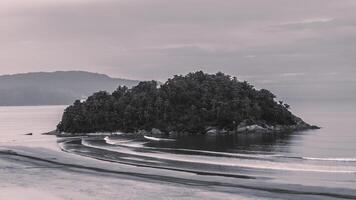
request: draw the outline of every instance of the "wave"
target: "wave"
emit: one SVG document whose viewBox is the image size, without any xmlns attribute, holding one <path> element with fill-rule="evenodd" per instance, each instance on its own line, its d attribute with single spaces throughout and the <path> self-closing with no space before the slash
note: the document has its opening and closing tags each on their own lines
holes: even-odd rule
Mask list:
<svg viewBox="0 0 356 200">
<path fill-rule="evenodd" d="M 146 142 L 136 142 L 132 139 L 123 140 L 121 139 L 110 139 L 110 136 L 109 138 L 108 136 L 104 138 L 105 142 L 108 144 L 112 145 L 125 147 L 138 148 L 143 148 L 143 147 Z"/>
<path fill-rule="evenodd" d="M 152 141 L 175 141 L 175 139 L 160 138 L 147 136 L 144 136 L 144 138 Z"/>
<path fill-rule="evenodd" d="M 123 147 L 135 148 L 151 150 L 160 151 L 166 151 L 170 152 L 188 154 L 186 153 L 192 154 L 203 155 L 217 157 L 229 157 L 236 158 L 257 159 L 269 159 L 275 157 L 281 157 L 281 155 L 269 154 L 251 154 L 245 153 L 247 154 L 235 153 L 221 152 L 202 150 L 187 149 L 177 148 L 168 148 L 160 147 L 162 148 L 144 146 L 145 142 L 140 142 L 142 143 L 136 142 L 135 143 L 131 140 L 126 142 L 121 140 L 114 140 L 107 138 L 105 140 L 107 144 Z"/>
<path fill-rule="evenodd" d="M 118 140 L 110 139 L 109 135 L 108 137 L 107 135 L 104 139 L 107 144 L 115 145 L 118 144 L 132 142 L 132 141 L 131 139 L 123 140 Z"/>
<path fill-rule="evenodd" d="M 104 139 L 107 144 L 109 144 L 113 145 L 117 144 L 117 142 L 110 139 L 109 136 L 106 136 Z"/>
<path fill-rule="evenodd" d="M 356 158 L 341 158 L 329 157 L 325 158 L 315 157 L 307 157 L 291 156 L 275 155 L 274 156 L 274 157 L 281 158 L 293 159 L 304 160 L 317 161 L 321 161 L 338 162 L 356 162 Z"/>
<path fill-rule="evenodd" d="M 238 158 L 210 157 L 199 155 L 186 155 L 174 154 L 158 152 L 145 152 L 137 151 L 134 149 L 126 148 L 120 145 L 116 147 L 110 147 L 98 146 L 86 143 L 81 143 L 85 146 L 91 147 L 93 148 L 107 150 L 113 152 L 123 153 L 132 156 L 138 156 L 141 158 L 145 158 L 148 160 L 157 159 L 161 162 L 170 161 L 185 163 L 189 162 L 190 163 L 205 165 L 214 165 L 224 167 L 240 167 L 249 169 L 262 170 L 273 170 L 294 171 L 328 173 L 347 173 L 356 174 L 356 168 L 353 166 L 333 166 L 319 165 L 307 164 L 295 162 L 278 162 L 275 160 L 266 160 L 254 159 Z"/>
<path fill-rule="evenodd" d="M 323 158 L 307 157 L 301 157 L 301 159 L 308 160 L 323 161 L 328 161 L 343 162 L 356 162 L 356 158 Z"/>
<path fill-rule="evenodd" d="M 328 158 L 306 157 L 297 157 L 289 156 L 274 154 L 253 154 L 245 153 L 247 154 L 237 153 L 220 152 L 201 150 L 186 149 L 176 148 L 165 148 L 147 147 L 143 145 L 146 143 L 136 143 L 132 140 L 126 141 L 128 140 L 113 140 L 106 137 L 105 139 L 106 143 L 113 145 L 132 148 L 147 149 L 157 151 L 167 151 L 176 154 L 176 153 L 191 154 L 208 156 L 219 157 L 228 157 L 242 159 L 247 159 L 262 160 L 276 162 L 274 158 L 285 159 L 292 159 L 305 160 L 316 161 L 339 162 L 356 162 L 356 158 Z M 147 139 L 155 141 L 159 141 L 165 138 L 156 138 L 147 136 L 143 136 Z M 322 171 L 328 171 L 327 169 Z M 168 140 L 170 139 L 165 139 Z"/>
<path fill-rule="evenodd" d="M 308 195 L 310 198 L 315 196 L 316 198 L 321 197 L 351 199 L 356 199 L 353 190 L 345 190 L 325 188 L 329 190 L 322 190 L 318 187 L 302 186 L 294 187 L 292 188 L 285 184 L 277 184 L 269 181 L 267 188 L 265 184 L 260 185 L 250 180 L 242 182 L 240 180 L 237 182 L 232 182 L 230 178 L 223 181 L 204 179 L 199 180 L 195 179 L 191 176 L 183 176 L 180 174 L 176 174 L 166 173 L 162 174 L 156 172 L 156 169 L 170 170 L 163 168 L 155 168 L 154 174 L 146 172 L 142 172 L 141 168 L 136 171 L 124 171 L 120 168 L 115 168 L 110 165 L 106 166 L 92 164 L 85 162 L 81 164 L 72 160 L 52 159 L 41 158 L 35 155 L 30 155 L 0 148 L 0 155 L 5 155 L 10 157 L 16 157 L 16 162 L 22 162 L 27 165 L 28 161 L 41 167 L 46 166 L 46 167 L 50 166 L 56 169 L 64 170 L 68 169 L 68 172 L 73 173 L 72 169 L 84 171 L 77 171 L 83 173 L 91 173 L 90 171 L 107 174 L 131 176 L 144 181 L 146 179 L 169 184 L 183 184 L 190 187 L 196 186 L 199 187 L 206 186 L 206 188 L 211 189 L 210 187 L 218 184 L 222 189 L 225 193 L 229 187 L 234 195 L 239 189 L 248 190 L 252 192 L 267 192 L 275 195 L 279 194 L 284 195 Z M 242 176 L 216 173 L 212 172 L 196 171 L 189 171 L 179 170 L 182 172 L 195 173 L 199 175 L 234 177 L 248 179 L 256 179 L 255 177 L 240 175 Z M 104 161 L 106 159 L 96 159 Z M 85 157 L 89 157 L 88 155 L 84 155 Z M 106 175 L 102 177 L 107 177 Z"/>
</svg>

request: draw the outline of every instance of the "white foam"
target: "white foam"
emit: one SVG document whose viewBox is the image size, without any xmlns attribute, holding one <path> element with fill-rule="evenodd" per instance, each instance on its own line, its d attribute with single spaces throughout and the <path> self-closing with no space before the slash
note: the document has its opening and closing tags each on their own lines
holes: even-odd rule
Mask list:
<svg viewBox="0 0 356 200">
<path fill-rule="evenodd" d="M 156 141 L 176 141 L 173 139 L 161 138 L 146 136 L 143 137 L 149 140 Z"/>
<path fill-rule="evenodd" d="M 272 170 L 295 171 L 309 172 L 332 173 L 350 173 L 355 174 L 356 170 L 355 166 L 338 166 L 316 165 L 300 163 L 293 162 L 293 163 L 276 162 L 264 160 L 246 159 L 237 158 L 215 157 L 211 157 L 196 155 L 183 155 L 167 153 L 157 152 L 137 152 L 133 150 L 118 146 L 116 149 L 104 147 L 91 145 L 83 142 L 83 145 L 99 149 L 103 149 L 116 152 L 124 153 L 135 156 L 133 155 L 143 156 L 147 158 L 153 158 L 167 160 L 183 162 L 189 162 L 203 164 L 209 164 L 223 166 L 239 167 L 243 167 L 260 170 Z"/>
<path fill-rule="evenodd" d="M 356 158 L 323 158 L 307 157 L 302 157 L 302 159 L 308 160 L 323 161 L 329 161 L 344 162 L 356 162 Z"/>
<path fill-rule="evenodd" d="M 251 158 L 265 158 L 280 157 L 283 155 L 271 154 L 249 154 L 233 153 L 221 152 L 202 150 L 185 149 L 179 148 L 164 148 L 148 147 L 142 146 L 146 143 L 142 143 L 142 145 L 135 145 L 134 143 L 125 143 L 125 144 L 117 142 L 117 143 L 114 144 L 117 145 L 124 147 L 132 147 L 146 149 L 155 150 L 159 150 L 180 151 L 195 153 L 199 153 L 210 154 L 215 157 L 217 156 L 238 157 L 250 159 Z"/>
<path fill-rule="evenodd" d="M 265 158 L 278 157 L 282 157 L 282 155 L 272 154 L 244 154 L 236 153 L 218 152 L 214 151 L 198 150 L 189 149 L 173 148 L 162 148 L 148 147 L 142 146 L 147 142 L 133 142 L 133 140 L 110 139 L 110 138 L 111 137 L 107 136 L 103 139 L 107 142 L 105 143 L 112 145 L 116 145 L 124 147 L 129 147 L 146 149 L 157 150 L 167 150 L 180 151 L 196 153 L 201 153 L 210 154 L 214 156 L 227 156 L 247 158 Z M 174 139 L 157 138 L 148 136 L 144 136 L 146 139 L 156 141 L 166 140 L 173 141 Z"/>
<path fill-rule="evenodd" d="M 106 136 L 104 139 L 107 144 L 115 145 L 117 142 L 114 141 L 109 138 L 109 136 Z"/>
<path fill-rule="evenodd" d="M 138 148 L 142 148 L 143 146 L 146 142 L 132 142 L 134 141 L 130 139 L 130 140 L 113 139 L 109 139 L 111 138 L 108 136 L 104 138 L 105 142 L 108 144 L 112 145 L 123 146 Z M 124 145 L 124 143 L 128 143 L 126 144 Z"/>
</svg>

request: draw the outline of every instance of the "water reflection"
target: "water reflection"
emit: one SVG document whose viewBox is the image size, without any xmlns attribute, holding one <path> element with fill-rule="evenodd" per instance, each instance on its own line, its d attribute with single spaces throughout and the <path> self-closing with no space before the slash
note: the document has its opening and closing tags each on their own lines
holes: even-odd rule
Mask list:
<svg viewBox="0 0 356 200">
<path fill-rule="evenodd" d="M 294 134 L 288 133 L 282 133 L 278 134 L 240 134 L 218 135 L 197 135 L 191 136 L 183 135 L 177 136 L 176 140 L 171 142 L 159 142 L 151 141 L 145 144 L 145 145 L 149 147 L 166 148 L 189 149 L 198 150 L 203 150 L 225 152 L 240 152 L 242 151 L 247 152 L 262 151 L 266 153 L 275 152 L 277 147 L 281 151 L 286 151 L 291 139 L 292 139 Z M 285 149 L 281 149 L 282 146 Z"/>
</svg>

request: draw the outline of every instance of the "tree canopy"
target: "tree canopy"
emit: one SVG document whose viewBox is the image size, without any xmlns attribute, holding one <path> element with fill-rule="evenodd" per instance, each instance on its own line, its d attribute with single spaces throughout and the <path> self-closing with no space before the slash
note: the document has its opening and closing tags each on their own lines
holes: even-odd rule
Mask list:
<svg viewBox="0 0 356 200">
<path fill-rule="evenodd" d="M 177 75 L 161 84 L 155 81 L 145 81 L 130 89 L 124 86 L 119 88 L 111 94 L 104 91 L 97 92 L 91 96 L 84 102 L 77 101 L 66 109 L 63 115 L 62 120 L 57 127 L 58 131 L 72 133 L 107 132 L 119 131 L 132 132 L 139 130 L 145 130 L 149 131 L 155 128 L 159 129 L 167 133 L 171 131 L 179 132 L 200 133 L 204 133 L 208 127 L 216 127 L 220 129 L 231 130 L 236 130 L 237 126 L 242 122 L 247 123 L 262 122 L 271 125 L 296 125 L 296 118 L 288 109 L 290 105 L 275 101 L 276 96 L 266 89 L 257 90 L 251 85 L 245 81 L 238 81 L 236 77 L 232 77 L 223 73 L 219 72 L 215 74 L 207 74 L 201 71 L 190 73 L 184 76 Z"/>
</svg>

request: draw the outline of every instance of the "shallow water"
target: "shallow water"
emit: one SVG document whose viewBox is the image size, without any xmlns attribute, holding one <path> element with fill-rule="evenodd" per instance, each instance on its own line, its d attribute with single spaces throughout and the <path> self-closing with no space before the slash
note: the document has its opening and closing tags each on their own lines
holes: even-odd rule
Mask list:
<svg viewBox="0 0 356 200">
<path fill-rule="evenodd" d="M 95 191 L 95 182 L 106 185 L 112 182 L 117 182 L 118 178 L 103 178 L 102 173 L 109 173 L 120 174 L 120 179 L 124 180 L 138 186 L 137 190 L 155 185 L 156 192 L 148 198 L 147 194 L 138 194 L 135 198 L 154 199 L 162 199 L 182 197 L 189 199 L 198 199 L 204 196 L 213 199 L 247 199 L 251 198 L 312 199 L 356 199 L 356 109 L 351 106 L 344 105 L 338 107 L 320 104 L 316 106 L 298 106 L 293 110 L 306 121 L 323 127 L 322 129 L 294 133 L 261 135 L 262 134 L 207 136 L 202 135 L 173 137 L 161 139 L 151 136 L 145 137 L 126 134 L 108 137 L 62 138 L 58 140 L 59 147 L 54 146 L 54 136 L 43 136 L 38 133 L 52 130 L 61 117 L 64 106 L 44 107 L 0 107 L 0 148 L 15 150 L 19 155 L 8 153 L 0 154 L 0 170 L 7 172 L 9 161 L 15 157 L 19 166 L 28 165 L 29 160 L 37 160 L 35 166 L 40 167 L 52 166 L 47 175 L 42 176 L 43 180 L 34 181 L 36 191 L 43 185 L 46 179 L 52 179 L 51 174 L 55 173 L 62 181 L 58 183 L 52 180 L 53 184 L 58 184 L 69 196 L 58 195 L 55 188 L 52 192 L 57 197 L 68 199 L 78 193 L 70 185 L 70 177 L 67 170 L 59 172 L 57 167 L 79 171 L 93 170 L 96 174 L 75 173 L 77 184 L 89 193 Z M 75 199 L 87 198 L 92 199 L 112 198 L 115 194 L 120 195 L 124 199 L 130 199 L 130 196 L 125 196 L 125 188 L 113 190 L 106 188 L 107 192 L 96 197 L 89 195 L 79 196 Z M 13 187 L 18 188 L 21 182 L 32 180 L 31 171 L 24 170 L 12 171 L 27 176 L 21 176 L 16 185 L 16 179 L 11 181 L 11 187 L 4 191 L 13 191 Z M 68 153 L 53 153 L 38 149 L 60 149 Z M 172 194 L 159 194 L 165 191 L 167 183 Z M 0 173 L 1 179 L 6 178 L 10 174 Z M 91 183 L 82 182 L 82 179 L 92 179 Z M 33 132 L 35 136 L 24 136 L 29 132 Z M 143 179 L 137 180 L 130 180 L 138 176 Z M 45 160 L 38 161 L 38 157 Z M 30 153 L 31 157 L 26 155 Z"/>
</svg>

